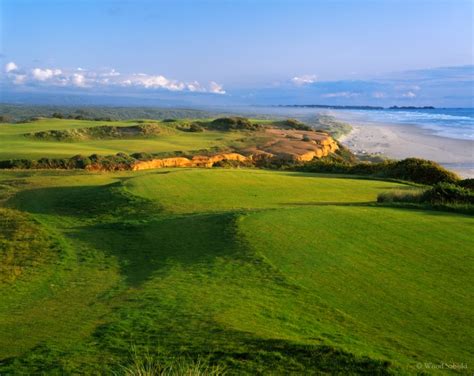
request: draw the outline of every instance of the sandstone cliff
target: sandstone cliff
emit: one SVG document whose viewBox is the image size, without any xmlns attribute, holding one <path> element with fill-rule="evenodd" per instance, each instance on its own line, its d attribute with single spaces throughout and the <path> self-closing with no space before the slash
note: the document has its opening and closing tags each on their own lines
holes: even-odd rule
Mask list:
<svg viewBox="0 0 474 376">
<path fill-rule="evenodd" d="M 244 162 L 249 161 L 249 158 L 237 153 L 226 153 L 212 156 L 195 156 L 191 159 L 180 157 L 171 158 L 155 159 L 148 161 L 140 161 L 132 165 L 132 171 L 167 167 L 212 167 L 215 163 L 226 160 Z"/>
</svg>

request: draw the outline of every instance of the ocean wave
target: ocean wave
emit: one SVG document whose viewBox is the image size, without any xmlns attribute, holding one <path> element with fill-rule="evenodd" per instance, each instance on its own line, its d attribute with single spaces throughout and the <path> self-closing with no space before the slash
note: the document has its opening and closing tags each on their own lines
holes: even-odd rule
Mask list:
<svg viewBox="0 0 474 376">
<path fill-rule="evenodd" d="M 351 113 L 356 114 L 365 121 L 399 124 L 405 124 L 419 126 L 432 132 L 436 135 L 444 137 L 460 139 L 474 140 L 474 109 L 436 109 L 434 110 L 378 110 L 374 111 L 360 110 L 351 111 Z"/>
</svg>

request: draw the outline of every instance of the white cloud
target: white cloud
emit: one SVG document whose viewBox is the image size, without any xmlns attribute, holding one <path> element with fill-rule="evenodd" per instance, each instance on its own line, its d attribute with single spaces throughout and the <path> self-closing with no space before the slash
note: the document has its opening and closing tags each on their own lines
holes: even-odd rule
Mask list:
<svg viewBox="0 0 474 376">
<path fill-rule="evenodd" d="M 5 65 L 5 72 L 8 73 L 18 70 L 18 67 L 14 62 L 10 62 Z"/>
<path fill-rule="evenodd" d="M 315 75 L 304 75 L 300 76 L 296 76 L 291 79 L 292 83 L 298 86 L 306 85 L 307 84 L 311 84 L 315 82 L 316 82 L 317 76 Z"/>
<path fill-rule="evenodd" d="M 61 75 L 62 71 L 59 69 L 44 69 L 36 68 L 31 71 L 33 78 L 39 81 L 45 81 L 50 79 L 54 77 L 55 76 Z"/>
<path fill-rule="evenodd" d="M 85 78 L 83 74 L 74 73 L 72 77 L 72 81 L 74 85 L 81 87 L 84 87 L 85 85 Z"/>
<path fill-rule="evenodd" d="M 159 88 L 167 89 L 173 91 L 179 91 L 183 90 L 186 86 L 182 83 L 177 81 L 167 79 L 167 78 L 161 75 L 149 75 L 141 73 L 139 74 L 135 74 L 130 77 L 126 82 L 130 81 L 132 85 L 141 86 L 145 88 L 154 89 L 161 89 Z"/>
<path fill-rule="evenodd" d="M 7 73 L 7 78 L 13 83 L 19 85 L 28 85 L 86 87 L 133 87 L 147 89 L 160 89 L 174 91 L 183 91 L 219 94 L 225 94 L 224 86 L 212 81 L 207 86 L 203 85 L 196 81 L 185 82 L 168 78 L 162 75 L 151 75 L 143 73 L 122 74 L 114 69 L 92 71 L 81 68 L 77 68 L 72 70 L 53 68 L 35 68 L 28 71 L 20 71 L 16 64 L 12 62 L 4 66 Z"/>
<path fill-rule="evenodd" d="M 416 94 L 414 92 L 410 91 L 407 92 L 402 94 L 402 97 L 409 98 L 415 98 L 416 96 Z"/>
<path fill-rule="evenodd" d="M 327 98 L 332 98 L 339 97 L 346 98 L 350 98 L 359 96 L 359 93 L 344 91 L 345 92 L 340 92 L 330 93 L 322 95 L 322 97 Z"/>
<path fill-rule="evenodd" d="M 226 93 L 224 89 L 223 91 L 223 86 L 213 81 L 211 81 L 209 86 L 209 90 L 211 93 L 220 94 L 224 94 Z"/>
<path fill-rule="evenodd" d="M 203 90 L 203 89 L 199 83 L 200 82 L 194 81 L 190 83 L 187 83 L 187 89 L 192 92 L 198 92 Z"/>
</svg>

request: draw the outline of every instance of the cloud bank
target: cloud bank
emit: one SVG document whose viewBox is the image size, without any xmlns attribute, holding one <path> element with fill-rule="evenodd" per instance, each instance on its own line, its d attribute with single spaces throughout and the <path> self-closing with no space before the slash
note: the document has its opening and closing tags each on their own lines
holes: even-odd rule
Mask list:
<svg viewBox="0 0 474 376">
<path fill-rule="evenodd" d="M 186 82 L 168 78 L 161 75 L 153 75 L 142 73 L 122 74 L 114 69 L 97 71 L 88 70 L 81 68 L 77 68 L 72 70 L 55 68 L 44 68 L 22 69 L 13 61 L 6 64 L 4 69 L 7 81 L 14 85 L 30 86 L 53 87 L 94 88 L 120 87 L 125 88 L 158 89 L 176 92 L 192 92 L 218 94 L 226 94 L 223 86 L 213 81 L 206 85 L 203 85 L 196 81 Z"/>
<path fill-rule="evenodd" d="M 317 76 L 315 75 L 304 75 L 300 76 L 296 76 L 291 79 L 291 81 L 294 85 L 299 86 L 301 86 L 314 83 L 315 81 L 316 83 Z"/>
</svg>

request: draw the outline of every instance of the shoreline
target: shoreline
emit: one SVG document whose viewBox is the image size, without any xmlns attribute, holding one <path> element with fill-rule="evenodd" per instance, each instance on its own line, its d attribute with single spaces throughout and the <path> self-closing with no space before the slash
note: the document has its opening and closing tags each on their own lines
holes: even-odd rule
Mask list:
<svg viewBox="0 0 474 376">
<path fill-rule="evenodd" d="M 432 160 L 457 173 L 463 178 L 474 178 L 474 141 L 450 138 L 435 135 L 430 131 L 414 125 L 364 122 L 342 118 L 335 116 L 340 119 L 347 122 L 353 127 L 349 134 L 342 136 L 339 140 L 342 144 L 350 149 L 356 154 L 374 154 L 396 159 L 402 159 L 410 157 L 414 157 Z"/>
</svg>

